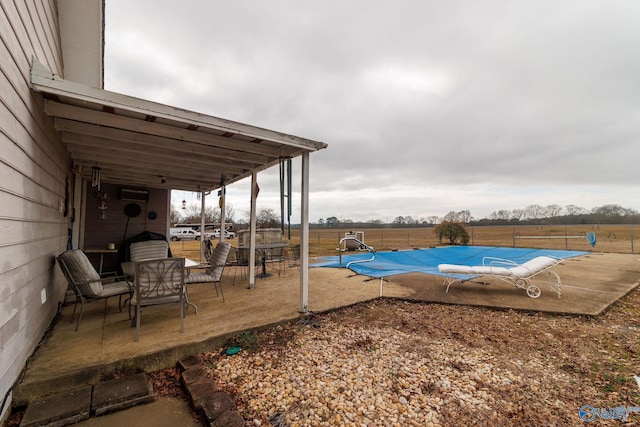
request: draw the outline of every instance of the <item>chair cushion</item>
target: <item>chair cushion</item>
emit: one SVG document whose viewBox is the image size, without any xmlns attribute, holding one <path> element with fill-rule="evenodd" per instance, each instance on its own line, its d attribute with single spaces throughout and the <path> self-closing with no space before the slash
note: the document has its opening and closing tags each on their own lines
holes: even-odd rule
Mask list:
<svg viewBox="0 0 640 427">
<path fill-rule="evenodd" d="M 123 274 L 124 275 L 128 277 L 135 277 L 135 262 L 123 262 L 122 264 L 121 262 L 121 267 Z"/>
<path fill-rule="evenodd" d="M 210 267 L 206 268 L 206 274 L 207 274 L 214 278 L 214 280 L 206 280 L 207 282 L 212 281 L 220 281 L 231 247 L 230 243 L 226 242 L 219 242 L 216 246 L 209 260 Z"/>
<path fill-rule="evenodd" d="M 517 267 L 511 268 L 510 270 L 515 277 L 526 278 L 542 271 L 545 269 L 554 265 L 558 262 L 556 259 L 550 257 L 544 256 L 540 256 L 528 261 Z"/>
<path fill-rule="evenodd" d="M 194 283 L 203 283 L 214 282 L 219 281 L 219 278 L 217 279 L 211 274 L 204 272 L 200 272 L 196 273 L 192 273 L 186 276 L 185 277 L 185 283 L 189 284 Z"/>
<path fill-rule="evenodd" d="M 78 287 L 81 294 L 87 297 L 92 297 L 101 296 L 103 288 L 100 280 L 100 276 L 93 266 L 84 252 L 79 249 L 65 251 L 59 256 L 62 260 L 67 268 L 72 280 Z"/>
<path fill-rule="evenodd" d="M 104 285 L 100 294 L 101 297 L 113 296 L 131 292 L 131 287 L 129 283 L 125 281 L 120 281 L 111 283 Z"/>
<path fill-rule="evenodd" d="M 438 267 L 439 271 L 443 273 L 454 274 L 483 275 L 488 275 L 511 276 L 512 274 L 510 270 L 506 268 L 502 267 L 484 266 L 469 266 L 463 265 L 443 264 L 439 264 Z"/>
<path fill-rule="evenodd" d="M 510 268 L 490 266 L 470 266 L 462 265 L 442 264 L 438 265 L 439 271 L 443 273 L 456 274 L 470 274 L 481 275 L 510 276 L 518 278 L 527 278 L 543 270 L 556 264 L 557 260 L 553 258 L 545 256 L 539 256 L 518 266 Z"/>
<path fill-rule="evenodd" d="M 167 258 L 169 246 L 167 241 L 163 240 L 148 240 L 150 241 L 135 242 L 130 245 L 130 257 L 133 262 L 155 259 Z"/>
</svg>

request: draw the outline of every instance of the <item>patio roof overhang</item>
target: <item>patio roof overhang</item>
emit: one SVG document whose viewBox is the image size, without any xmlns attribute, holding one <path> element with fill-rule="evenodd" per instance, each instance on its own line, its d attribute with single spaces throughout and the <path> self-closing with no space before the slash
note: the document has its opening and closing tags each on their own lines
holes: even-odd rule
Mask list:
<svg viewBox="0 0 640 427">
<path fill-rule="evenodd" d="M 328 147 L 325 143 L 282 133 L 91 87 L 62 79 L 51 72 L 34 58 L 31 71 L 31 89 L 44 94 L 46 114 L 53 117 L 55 128 L 71 155 L 77 170 L 81 170 L 84 179 L 91 180 L 92 166 L 100 167 L 102 181 L 116 184 L 203 192 L 215 190 L 277 164 L 281 158 L 294 158 L 306 152 L 316 151 Z"/>
</svg>

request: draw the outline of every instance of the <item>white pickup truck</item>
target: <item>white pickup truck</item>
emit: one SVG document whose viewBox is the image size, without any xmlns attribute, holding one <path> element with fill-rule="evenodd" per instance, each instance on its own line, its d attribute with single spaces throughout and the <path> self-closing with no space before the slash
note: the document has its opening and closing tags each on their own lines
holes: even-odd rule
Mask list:
<svg viewBox="0 0 640 427">
<path fill-rule="evenodd" d="M 190 228 L 177 227 L 179 228 L 170 228 L 170 241 L 189 240 L 200 240 L 201 236 L 201 233 Z"/>
<path fill-rule="evenodd" d="M 231 231 L 227 230 L 225 230 L 225 235 L 224 233 L 225 239 L 232 239 L 235 237 L 235 233 Z M 213 233 L 211 234 L 211 238 L 214 238 L 219 239 L 221 235 L 221 233 L 220 229 L 214 229 Z"/>
</svg>

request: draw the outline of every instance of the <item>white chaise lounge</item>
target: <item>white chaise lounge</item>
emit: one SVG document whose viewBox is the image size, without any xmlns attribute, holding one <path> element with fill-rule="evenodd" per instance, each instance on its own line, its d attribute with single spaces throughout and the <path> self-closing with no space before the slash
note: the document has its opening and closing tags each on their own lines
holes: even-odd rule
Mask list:
<svg viewBox="0 0 640 427">
<path fill-rule="evenodd" d="M 547 273 L 546 279 L 551 290 L 557 293 L 559 299 L 561 295 L 561 280 L 554 267 L 559 263 L 559 260 L 546 256 L 540 256 L 522 264 L 518 264 L 512 260 L 490 257 L 484 257 L 481 266 L 472 266 L 448 264 L 442 264 L 438 265 L 439 272 L 447 274 L 445 275 L 446 292 L 448 292 L 450 286 L 457 282 L 461 283 L 468 280 L 468 278 L 460 278 L 459 275 L 476 276 L 484 276 L 495 277 L 506 282 L 514 285 L 518 288 L 525 289 L 528 296 L 532 298 L 538 298 L 541 294 L 541 290 L 536 284 L 534 278 L 542 273 Z"/>
</svg>

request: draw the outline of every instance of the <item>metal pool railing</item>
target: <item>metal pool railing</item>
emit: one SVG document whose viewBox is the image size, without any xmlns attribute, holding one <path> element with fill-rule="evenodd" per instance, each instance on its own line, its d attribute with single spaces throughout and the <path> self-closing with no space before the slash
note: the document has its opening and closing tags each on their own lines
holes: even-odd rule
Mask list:
<svg viewBox="0 0 640 427">
<path fill-rule="evenodd" d="M 342 268 L 342 246 L 343 242 L 347 240 L 351 240 L 356 242 L 362 247 L 369 251 L 372 255 L 371 259 L 356 260 L 348 262 L 345 267 L 348 268 L 353 264 L 358 263 L 370 262 L 374 260 L 376 255 L 375 249 L 356 238 L 352 236 L 346 236 L 340 240 L 339 245 L 339 268 Z"/>
</svg>

